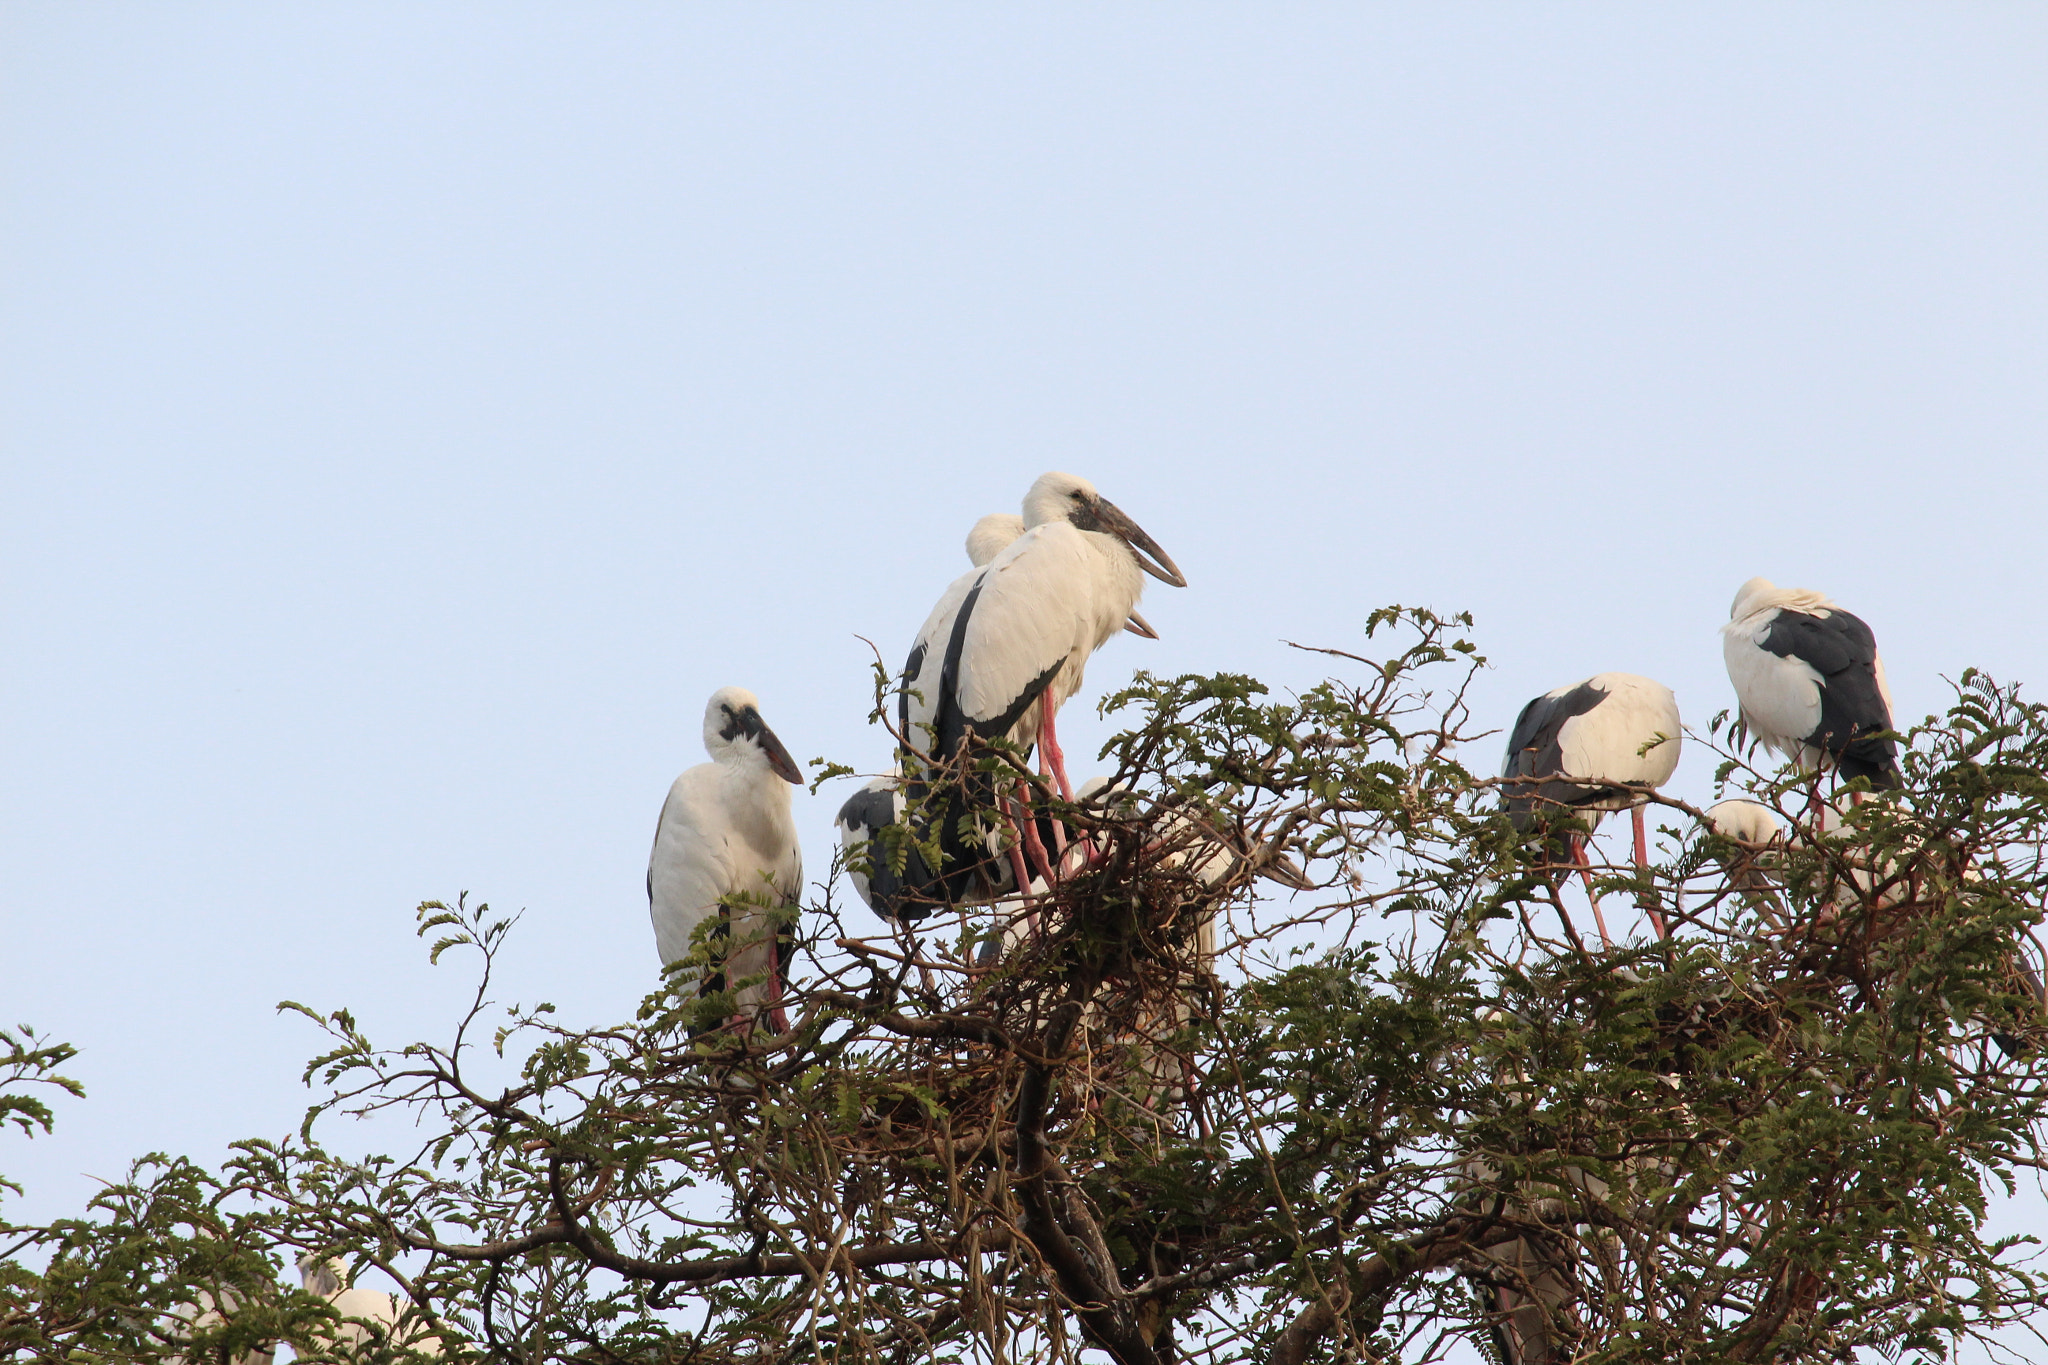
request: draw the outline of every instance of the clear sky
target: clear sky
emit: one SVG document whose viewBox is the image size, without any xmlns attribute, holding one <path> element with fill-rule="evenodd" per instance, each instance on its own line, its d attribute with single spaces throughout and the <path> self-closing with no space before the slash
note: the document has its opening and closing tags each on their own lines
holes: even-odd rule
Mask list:
<svg viewBox="0 0 2048 1365">
<path fill-rule="evenodd" d="M 271 1010 L 280 998 L 354 1007 L 377 1037 L 400 1042 L 450 1016 L 458 980 L 424 967 L 411 907 L 461 890 L 528 913 L 509 955 L 507 993 L 593 1024 L 627 1016 L 656 973 L 642 880 L 655 815 L 716 686 L 746 684 L 792 752 L 878 768 L 887 746 L 866 727 L 868 638 L 893 665 L 963 556 L 964 531 L 1054 467 L 1087 475 L 1169 549 L 1191 582 L 1145 599 L 1162 641 L 1112 640 L 1061 725 L 1079 777 L 1104 733 L 1091 701 L 1130 670 L 1239 669 L 1298 686 L 1320 671 L 1281 640 L 1355 647 L 1370 609 L 1396 600 L 1479 614 L 1483 713 L 1503 725 L 1532 693 L 1611 668 L 1666 680 L 1695 726 L 1731 702 L 1715 631 L 1749 575 L 1828 590 L 1875 626 L 1906 719 L 1943 705 L 1943 678 L 1971 665 L 2048 685 L 2042 618 L 2048 381 L 2048 10 L 2036 5 L 1242 6 L 96 5 L 13 2 L 0 16 L 0 1013 L 79 1044 L 89 1101 L 65 1104 L 55 1139 L 0 1138 L 0 1169 L 30 1183 L 16 1216 L 65 1211 L 151 1146 L 217 1159 L 225 1140 L 291 1126 L 311 1030 Z M 825 868 L 843 784 L 797 802 L 811 866 Z M 1695 751 L 1674 789 L 1706 796 L 1712 763 Z"/>
</svg>

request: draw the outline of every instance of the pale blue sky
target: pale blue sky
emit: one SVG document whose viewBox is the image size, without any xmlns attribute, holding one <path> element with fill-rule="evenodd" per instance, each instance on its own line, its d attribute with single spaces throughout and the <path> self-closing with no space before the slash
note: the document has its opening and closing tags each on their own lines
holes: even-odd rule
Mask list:
<svg viewBox="0 0 2048 1365">
<path fill-rule="evenodd" d="M 1112 641 L 1062 723 L 1078 768 L 1103 735 L 1091 699 L 1131 669 L 1243 669 L 1291 685 L 1318 673 L 1280 639 L 1353 646 L 1366 613 L 1390 600 L 1475 610 L 1492 660 L 1479 697 L 1500 724 L 1533 692 L 1610 668 L 1666 680 L 1695 725 L 1730 702 L 1714 632 L 1749 575 L 1829 590 L 1876 627 L 1908 718 L 1942 704 L 1941 677 L 1971 665 L 2048 684 L 2041 604 L 2048 333 L 2048 10 L 2029 5 L 696 7 L 604 5 L 11 5 L 0 19 L 0 954 L 9 965 L 2 1014 L 79 1043 L 89 1102 L 66 1105 L 54 1140 L 0 1139 L 0 1168 L 31 1183 L 18 1215 L 68 1210 L 150 1145 L 216 1158 L 225 1139 L 291 1125 L 310 1031 L 270 1011 L 280 997 L 351 1006 L 385 1039 L 429 1029 L 454 1003 L 410 936 L 414 902 L 462 890 L 530 912 L 510 954 L 508 992 L 593 1023 L 625 1016 L 655 975 L 641 879 L 655 815 L 717 685 L 749 685 L 792 752 L 877 767 L 884 747 L 865 727 L 867 635 L 893 664 L 962 557 L 964 530 L 1052 467 L 1087 474 L 1174 554 L 1191 581 L 1144 604 L 1163 641 Z M 811 866 L 825 868 L 840 787 L 798 801 Z M 1712 765 L 1695 755 L 1676 785 L 1703 796 Z"/>
</svg>

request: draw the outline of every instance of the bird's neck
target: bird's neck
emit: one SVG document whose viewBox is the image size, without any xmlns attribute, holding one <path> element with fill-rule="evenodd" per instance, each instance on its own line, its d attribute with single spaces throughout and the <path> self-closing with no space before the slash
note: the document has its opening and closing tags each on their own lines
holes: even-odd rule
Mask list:
<svg viewBox="0 0 2048 1365">
<path fill-rule="evenodd" d="M 778 832 L 787 827 L 792 819 L 792 788 L 763 762 L 743 760 L 723 764 L 724 802 L 743 838 L 760 851 L 776 847 Z"/>
</svg>

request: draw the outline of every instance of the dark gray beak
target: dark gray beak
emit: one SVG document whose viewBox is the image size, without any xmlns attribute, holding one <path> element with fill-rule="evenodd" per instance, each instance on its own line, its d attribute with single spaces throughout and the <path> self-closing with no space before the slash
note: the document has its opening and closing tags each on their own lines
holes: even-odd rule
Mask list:
<svg viewBox="0 0 2048 1365">
<path fill-rule="evenodd" d="M 1128 616 L 1124 629 L 1129 632 L 1142 637 L 1155 639 L 1159 638 L 1156 632 L 1142 616 L 1133 611 Z"/>
<path fill-rule="evenodd" d="M 790 783 L 801 786 L 804 780 L 801 771 L 775 733 L 764 724 L 760 724 L 758 732 L 752 737 L 766 757 L 772 771 Z"/>
<path fill-rule="evenodd" d="M 1187 581 L 1167 553 L 1133 521 L 1112 503 L 1098 497 L 1095 501 L 1095 515 L 1103 528 L 1119 536 L 1131 549 L 1140 566 L 1146 573 L 1172 586 L 1185 587 Z"/>
</svg>

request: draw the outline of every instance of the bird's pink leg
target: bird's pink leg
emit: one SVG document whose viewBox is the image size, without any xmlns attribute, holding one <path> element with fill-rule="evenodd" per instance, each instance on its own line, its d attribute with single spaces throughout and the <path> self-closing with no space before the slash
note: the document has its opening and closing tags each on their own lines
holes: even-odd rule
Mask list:
<svg viewBox="0 0 2048 1365">
<path fill-rule="evenodd" d="M 789 1026 L 786 1010 L 782 1002 L 782 974 L 780 962 L 780 942 L 771 943 L 770 966 L 767 985 L 768 999 L 774 1002 L 765 1015 L 773 1033 L 779 1035 L 788 1031 Z"/>
<path fill-rule="evenodd" d="M 1048 888 L 1052 883 L 1053 873 L 1044 848 L 1037 834 L 1028 801 L 1029 785 L 1020 780 L 1018 787 L 1025 799 L 1009 803 L 1006 814 L 1017 837 L 1012 841 L 1009 852 L 1019 903 L 1024 909 L 1023 921 L 1025 930 L 1035 939 L 1039 928 L 1037 910 L 1030 907 L 1032 876 L 1028 863 L 1035 861 Z"/>
<path fill-rule="evenodd" d="M 1012 815 L 1010 821 L 1013 831 L 1017 837 L 1011 841 L 1007 853 L 1018 894 L 1020 898 L 1028 893 L 1031 879 L 1026 860 L 1022 829 Z"/>
<path fill-rule="evenodd" d="M 782 1003 L 782 978 L 779 940 L 772 938 L 768 945 L 769 968 L 764 988 L 764 1008 L 757 1009 L 751 1018 L 745 1013 L 735 1014 L 727 1022 L 727 1027 L 732 1031 L 750 1035 L 759 1021 L 765 1019 L 774 1034 L 779 1035 L 788 1031 L 787 1012 Z"/>
<path fill-rule="evenodd" d="M 1588 895 L 1598 931 L 1604 948 L 1612 948 L 1612 940 L 1606 927 L 1590 871 L 1590 864 L 1585 852 L 1585 844 L 1582 836 L 1572 835 L 1570 839 L 1570 850 L 1572 859 L 1577 865 Z"/>
<path fill-rule="evenodd" d="M 1018 787 L 1024 797 L 1013 806 L 1011 817 L 1018 839 L 1012 850 L 1014 855 L 1019 846 L 1037 867 L 1049 886 L 1053 878 L 1053 866 L 1039 837 L 1029 804 L 1029 786 L 1020 780 Z M 1018 882 L 1017 892 L 1020 897 L 1029 894 L 1031 878 L 1028 872 Z"/>
<path fill-rule="evenodd" d="M 1064 800 L 1072 803 L 1074 796 L 1065 768 L 1063 754 L 1057 742 L 1054 717 L 1055 713 L 1049 695 L 1041 697 L 1040 743 L 1050 766 L 1060 794 Z"/>
<path fill-rule="evenodd" d="M 1639 870 L 1649 867 L 1644 808 L 1639 805 L 1632 808 L 1635 865 Z M 1667 938 L 1666 928 L 1658 910 L 1646 898 L 1643 907 L 1656 936 L 1660 941 Z"/>
<path fill-rule="evenodd" d="M 1053 852 L 1060 863 L 1064 863 L 1067 846 L 1067 838 L 1063 822 L 1055 818 L 1051 821 L 1053 844 Z M 1037 749 L 1038 770 L 1041 777 L 1051 775 L 1046 746 L 1041 743 Z"/>
<path fill-rule="evenodd" d="M 1057 740 L 1054 717 L 1055 713 L 1049 691 L 1041 700 L 1040 748 L 1050 766 L 1059 791 L 1064 800 L 1071 803 L 1076 799 L 1065 768 L 1064 757 Z M 1079 840 L 1088 862 L 1092 863 L 1096 856 L 1092 842 L 1084 836 Z M 1056 841 L 1064 843 L 1064 827 L 1055 820 Z"/>
</svg>

